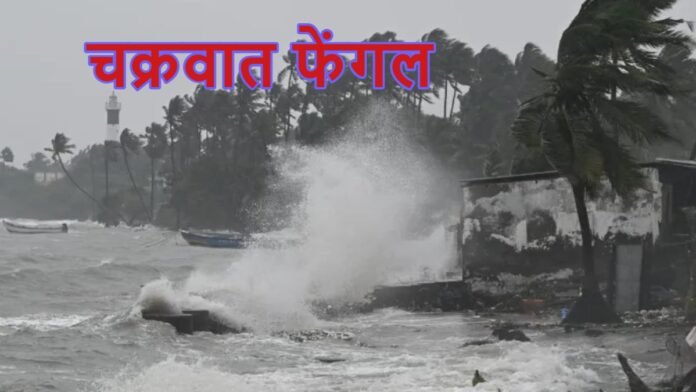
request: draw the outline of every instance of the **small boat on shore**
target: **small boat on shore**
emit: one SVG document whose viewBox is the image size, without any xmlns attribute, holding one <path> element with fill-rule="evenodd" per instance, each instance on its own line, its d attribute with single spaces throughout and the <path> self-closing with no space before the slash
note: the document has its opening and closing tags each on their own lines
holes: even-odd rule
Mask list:
<svg viewBox="0 0 696 392">
<path fill-rule="evenodd" d="M 20 222 L 7 220 L 3 220 L 3 224 L 8 232 L 16 234 L 33 234 L 56 233 L 68 233 L 68 225 L 65 223 L 40 223 Z"/>
<path fill-rule="evenodd" d="M 193 246 L 199 246 L 219 248 L 234 248 L 239 249 L 247 247 L 247 237 L 240 233 L 232 232 L 227 233 L 223 232 L 206 232 L 202 231 L 180 230 L 182 236 L 187 243 Z"/>
</svg>

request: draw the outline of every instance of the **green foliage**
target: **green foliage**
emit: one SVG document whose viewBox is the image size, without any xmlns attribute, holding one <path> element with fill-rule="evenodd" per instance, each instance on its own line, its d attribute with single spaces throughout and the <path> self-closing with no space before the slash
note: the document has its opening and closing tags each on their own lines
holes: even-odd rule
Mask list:
<svg viewBox="0 0 696 392">
<path fill-rule="evenodd" d="M 126 127 L 122 132 L 120 136 L 120 143 L 123 150 L 127 153 L 138 154 L 142 146 L 141 140 L 138 136 L 134 134 Z"/>
<path fill-rule="evenodd" d="M 574 184 L 589 190 L 594 190 L 605 175 L 619 194 L 626 195 L 641 184 L 642 177 L 631 151 L 632 146 L 646 146 L 669 138 L 663 121 L 641 102 L 630 99 L 629 94 L 645 94 L 668 98 L 675 92 L 669 66 L 654 56 L 648 56 L 645 46 L 654 47 L 667 44 L 685 46 L 689 40 L 672 29 L 674 22 L 670 20 L 654 21 L 655 9 L 648 12 L 634 2 L 588 0 L 561 38 L 558 63 L 553 74 L 546 74 L 547 86 L 544 92 L 524 103 L 513 126 L 513 133 L 519 142 L 530 149 L 540 149 L 551 165 L 565 175 Z M 616 97 L 616 89 L 626 94 Z"/>
<path fill-rule="evenodd" d="M 93 145 L 75 153 L 71 160 L 64 163 L 72 179 L 100 203 L 87 197 L 71 183 L 70 179 L 66 177 L 47 183 L 43 182 L 35 182 L 34 174 L 51 173 L 62 170 L 59 163 L 52 165 L 43 152 L 32 153 L 32 159 L 24 164 L 26 170 L 20 170 L 9 167 L 4 172 L 0 171 L 0 216 L 9 216 L 42 219 L 95 219 L 100 212 L 103 195 L 104 173 L 103 169 L 104 157 L 104 145 Z M 123 160 L 110 164 L 110 182 L 117 193 L 132 190 Z M 146 182 L 148 170 L 147 158 L 143 156 L 131 156 L 130 161 L 135 179 L 139 183 Z M 123 214 L 127 221 L 130 220 L 130 214 L 124 209 Z"/>
<path fill-rule="evenodd" d="M 62 154 L 73 154 L 73 150 L 75 147 L 75 145 L 69 143 L 70 139 L 66 135 L 62 133 L 56 133 L 55 137 L 51 141 L 51 147 L 45 148 L 45 151 L 51 153 L 51 157 L 55 160 L 59 160 Z"/>
<path fill-rule="evenodd" d="M 13 151 L 8 147 L 5 147 L 0 153 L 1 159 L 2 157 L 3 162 L 8 163 L 12 163 L 14 160 L 14 155 Z"/>
<path fill-rule="evenodd" d="M 671 99 L 676 91 L 673 68 L 654 54 L 654 50 L 667 45 L 686 47 L 691 41 L 674 28 L 683 21 L 656 18 L 674 4 L 673 0 L 648 1 L 620 0 L 586 0 L 579 13 L 564 32 L 559 43 L 558 60 L 553 72 L 534 71 L 546 78 L 547 84 L 539 94 L 523 103 L 512 130 L 517 140 L 528 149 L 540 151 L 550 164 L 568 179 L 572 188 L 582 237 L 584 280 L 582 295 L 565 318 L 564 323 L 612 323 L 621 321 L 601 295 L 596 275 L 592 234 L 585 201 L 586 195 L 596 196 L 602 180 L 607 177 L 615 193 L 627 197 L 642 184 L 643 177 L 632 150 L 669 139 L 665 123 L 642 102 L 631 97 L 641 95 Z"/>
<path fill-rule="evenodd" d="M 129 161 L 129 154 L 138 154 L 142 146 L 140 138 L 132 133 L 128 128 L 125 128 L 120 135 L 120 145 L 126 170 L 132 186 L 132 191 L 138 198 L 140 204 L 141 210 L 134 213 L 134 217 L 141 217 L 138 215 L 146 214 L 148 221 L 152 221 L 152 211 L 146 204 L 140 189 L 134 177 Z M 133 209 L 129 205 L 125 204 L 121 207 L 132 213 Z"/>
<path fill-rule="evenodd" d="M 25 163 L 24 166 L 29 172 L 34 173 L 38 173 L 45 172 L 50 167 L 50 162 L 44 153 L 40 152 L 36 152 L 31 155 L 31 160 Z"/>
<path fill-rule="evenodd" d="M 166 129 L 163 125 L 153 122 L 151 125 L 146 127 L 145 134 L 140 137 L 146 140 L 144 148 L 146 155 L 151 159 L 155 160 L 163 157 L 167 150 L 167 142 Z"/>
</svg>

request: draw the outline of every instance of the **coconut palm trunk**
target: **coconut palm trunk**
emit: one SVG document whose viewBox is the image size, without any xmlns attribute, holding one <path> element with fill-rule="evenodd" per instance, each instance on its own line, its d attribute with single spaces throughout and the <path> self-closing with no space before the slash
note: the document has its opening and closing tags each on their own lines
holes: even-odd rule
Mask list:
<svg viewBox="0 0 696 392">
<path fill-rule="evenodd" d="M 456 82 L 452 82 L 452 88 L 453 92 L 450 104 L 450 109 L 448 118 L 451 119 L 452 117 L 457 96 L 457 89 Z"/>
<path fill-rule="evenodd" d="M 581 231 L 582 243 L 582 264 L 584 273 L 582 283 L 582 291 L 581 296 L 576 302 L 563 322 L 567 324 L 582 323 L 607 323 L 620 322 L 620 319 L 604 298 L 600 291 L 595 269 L 595 263 L 593 243 L 593 237 L 591 229 L 585 200 L 586 190 L 585 186 L 578 184 L 571 184 L 578 218 Z"/>
<path fill-rule="evenodd" d="M 578 219 L 581 231 L 582 245 L 582 263 L 584 275 L 582 288 L 583 292 L 598 291 L 598 285 L 596 276 L 594 255 L 593 240 L 586 204 L 585 195 L 585 189 L 580 184 L 572 187 Z"/>
<path fill-rule="evenodd" d="M 57 159 L 61 168 L 72 185 L 92 201 L 102 210 L 105 211 L 107 210 L 105 206 L 101 203 L 92 195 L 79 185 L 67 169 L 64 164 L 61 157 L 57 155 Z M 119 211 L 114 211 L 123 222 L 128 222 Z"/>
<path fill-rule="evenodd" d="M 152 221 L 154 218 L 154 204 L 155 196 L 154 198 L 155 192 L 155 160 L 151 158 L 150 188 L 150 216 Z"/>
<path fill-rule="evenodd" d="M 449 82 L 445 81 L 444 86 L 444 91 L 443 110 L 443 118 L 446 119 L 447 119 L 447 113 L 448 93 L 448 83 Z"/>
<path fill-rule="evenodd" d="M 104 159 L 105 181 L 105 198 L 107 205 L 109 202 L 110 193 L 109 184 L 110 184 L 109 179 L 109 145 L 108 141 L 105 141 L 104 146 Z"/>
<path fill-rule="evenodd" d="M 124 163 L 131 183 L 133 189 L 136 193 L 139 199 L 141 205 L 143 209 L 148 216 L 149 221 L 152 222 L 152 216 L 150 210 L 145 202 L 142 194 L 135 181 L 130 165 L 126 148 L 122 143 L 121 148 L 124 159 Z"/>
<path fill-rule="evenodd" d="M 59 164 L 65 175 L 75 188 L 77 189 L 102 209 L 105 207 L 93 196 L 78 184 L 74 178 L 71 175 L 65 166 L 59 154 L 57 157 Z"/>
<path fill-rule="evenodd" d="M 291 87 L 292 75 L 288 75 L 287 91 L 286 89 L 288 96 L 288 107 L 285 120 L 285 142 L 287 143 L 289 140 L 291 117 L 291 116 L 290 91 Z"/>
<path fill-rule="evenodd" d="M 176 191 L 177 183 L 176 162 L 174 148 L 175 143 L 174 136 L 174 130 L 170 123 L 170 150 L 170 159 L 172 175 L 172 196 Z M 176 227 L 177 231 L 180 227 L 180 223 L 181 217 L 178 201 L 174 200 L 174 205 L 176 218 Z M 176 198 L 173 195 L 172 197 L 174 199 Z"/>
<path fill-rule="evenodd" d="M 89 151 L 89 156 L 90 174 L 91 180 L 92 194 L 96 194 L 96 178 L 94 164 L 94 148 L 92 147 Z M 94 219 L 97 216 L 98 212 L 98 206 L 95 202 L 95 204 L 93 204 L 93 210 L 92 214 Z"/>
<path fill-rule="evenodd" d="M 51 147 L 44 150 L 52 153 L 52 158 L 58 162 L 65 175 L 72 184 L 76 188 L 88 198 L 100 207 L 104 211 L 109 212 L 102 203 L 101 203 L 92 195 L 79 185 L 75 179 L 71 175 L 65 166 L 62 160 L 61 154 L 72 154 L 72 150 L 75 146 L 69 143 L 69 138 L 62 133 L 56 133 L 55 137 L 51 141 Z M 116 215 L 123 221 L 125 220 L 119 211 L 115 211 Z"/>
</svg>

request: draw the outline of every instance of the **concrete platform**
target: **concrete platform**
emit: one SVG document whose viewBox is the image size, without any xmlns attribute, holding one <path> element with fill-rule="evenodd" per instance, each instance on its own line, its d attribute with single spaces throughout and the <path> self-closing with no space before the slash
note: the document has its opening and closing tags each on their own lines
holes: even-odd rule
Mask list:
<svg viewBox="0 0 696 392">
<path fill-rule="evenodd" d="M 168 323 L 175 327 L 177 333 L 184 334 L 191 334 L 195 332 L 210 332 L 215 334 L 234 333 L 239 333 L 245 330 L 239 329 L 228 326 L 212 318 L 208 310 L 185 310 L 180 314 L 166 314 L 146 312 L 142 312 L 143 319 L 148 320 L 164 322 Z"/>
</svg>

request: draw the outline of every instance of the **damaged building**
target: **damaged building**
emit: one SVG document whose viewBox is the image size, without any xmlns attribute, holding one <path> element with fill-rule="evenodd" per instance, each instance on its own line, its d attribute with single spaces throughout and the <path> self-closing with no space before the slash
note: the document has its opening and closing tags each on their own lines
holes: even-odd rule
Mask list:
<svg viewBox="0 0 696 392">
<path fill-rule="evenodd" d="M 629 197 L 621 198 L 614 193 L 607 182 L 601 186 L 594 198 L 588 201 L 588 213 L 594 237 L 597 271 L 606 295 L 618 311 L 629 311 L 677 303 L 686 293 L 690 272 L 694 236 L 696 231 L 696 161 L 659 159 L 642 165 L 646 180 L 643 187 Z M 581 264 L 579 227 L 571 187 L 557 171 L 462 180 L 463 198 L 458 249 L 465 282 L 505 274 L 530 277 L 547 275 L 566 270 L 577 270 Z"/>
</svg>

